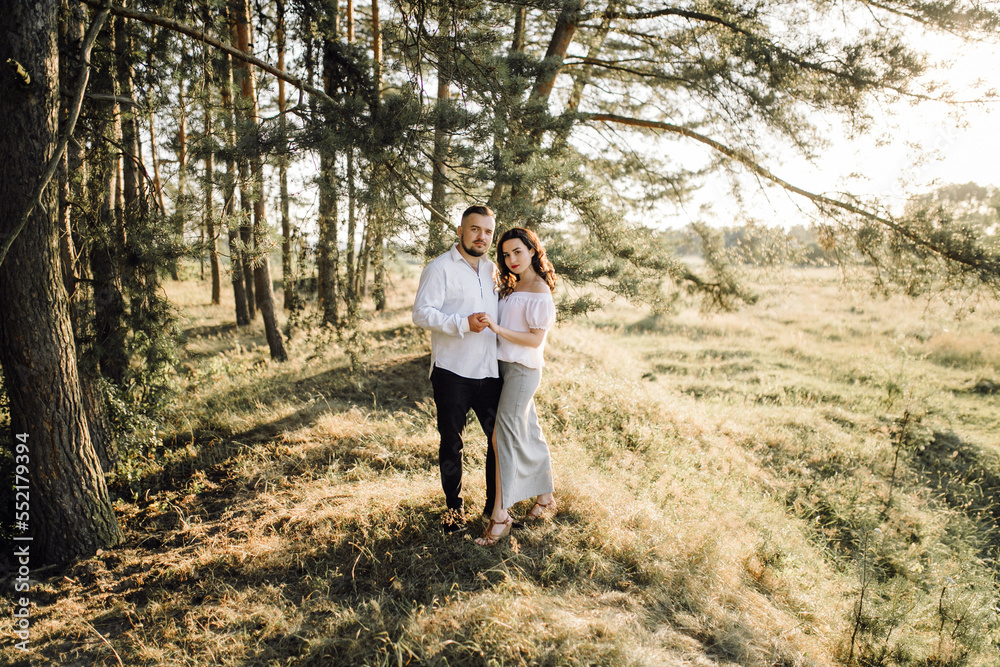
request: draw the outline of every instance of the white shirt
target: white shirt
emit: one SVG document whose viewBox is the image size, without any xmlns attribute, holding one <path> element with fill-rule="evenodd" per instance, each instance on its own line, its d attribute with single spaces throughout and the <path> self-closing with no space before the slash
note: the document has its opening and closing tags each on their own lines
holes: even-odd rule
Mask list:
<svg viewBox="0 0 1000 667">
<path fill-rule="evenodd" d="M 549 292 L 512 292 L 499 303 L 500 316 L 498 322 L 502 328 L 525 333 L 531 329 L 549 330 L 555 323 L 556 311 L 553 299 Z M 517 344 L 500 337 L 498 345 L 498 357 L 500 361 L 518 363 L 529 368 L 540 369 L 544 364 L 544 350 L 545 338 L 537 348 Z"/>
<path fill-rule="evenodd" d="M 460 253 L 456 244 L 452 249 L 431 261 L 422 271 L 412 312 L 412 321 L 418 326 L 431 331 L 431 369 L 439 367 L 470 379 L 499 377 L 497 359 L 496 335 L 487 328 L 476 334 L 471 331 L 467 316 L 479 312 L 486 312 L 498 320 L 498 300 L 494 280 L 495 264 L 484 256 L 479 258 L 478 271 L 471 266 Z"/>
</svg>

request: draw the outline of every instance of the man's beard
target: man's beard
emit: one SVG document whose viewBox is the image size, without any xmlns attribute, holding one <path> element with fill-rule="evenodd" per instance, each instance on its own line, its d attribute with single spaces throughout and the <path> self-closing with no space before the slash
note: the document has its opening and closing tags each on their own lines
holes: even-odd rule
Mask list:
<svg viewBox="0 0 1000 667">
<path fill-rule="evenodd" d="M 470 255 L 474 257 L 480 257 L 486 254 L 488 247 L 484 245 L 482 250 L 477 249 L 473 247 L 469 247 L 461 240 L 461 245 L 463 250 Z"/>
</svg>

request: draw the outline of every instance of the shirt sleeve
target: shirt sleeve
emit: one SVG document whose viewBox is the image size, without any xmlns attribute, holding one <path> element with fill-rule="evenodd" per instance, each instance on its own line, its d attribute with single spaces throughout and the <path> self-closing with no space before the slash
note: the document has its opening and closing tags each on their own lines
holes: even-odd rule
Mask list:
<svg viewBox="0 0 1000 667">
<path fill-rule="evenodd" d="M 525 318 L 529 329 L 541 329 L 546 330 L 551 329 L 555 322 L 556 314 L 554 302 L 550 299 L 537 299 L 533 298 L 527 301 L 525 312 Z"/>
<path fill-rule="evenodd" d="M 470 329 L 467 316 L 446 313 L 442 310 L 447 293 L 447 286 L 445 273 L 433 265 L 429 265 L 422 271 L 412 311 L 412 322 L 422 328 L 462 338 Z"/>
</svg>

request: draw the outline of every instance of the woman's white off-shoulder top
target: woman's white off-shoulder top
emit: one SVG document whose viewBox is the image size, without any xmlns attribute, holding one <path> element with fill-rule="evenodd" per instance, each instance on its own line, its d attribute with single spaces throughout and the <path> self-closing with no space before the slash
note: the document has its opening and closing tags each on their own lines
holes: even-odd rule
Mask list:
<svg viewBox="0 0 1000 667">
<path fill-rule="evenodd" d="M 538 292 L 513 292 L 499 302 L 499 326 L 516 331 L 526 332 L 532 329 L 549 330 L 554 325 L 556 317 L 555 305 L 551 294 Z M 498 359 L 502 361 L 518 363 L 530 368 L 541 368 L 544 364 L 544 339 L 538 349 L 516 344 L 498 336 Z"/>
</svg>

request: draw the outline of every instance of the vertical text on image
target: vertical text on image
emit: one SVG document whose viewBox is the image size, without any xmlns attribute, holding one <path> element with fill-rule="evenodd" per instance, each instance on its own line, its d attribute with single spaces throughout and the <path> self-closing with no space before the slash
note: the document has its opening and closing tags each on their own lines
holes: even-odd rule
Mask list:
<svg viewBox="0 0 1000 667">
<path fill-rule="evenodd" d="M 14 586 L 15 592 L 27 594 L 30 590 L 30 543 L 32 539 L 30 532 L 30 477 L 29 473 L 30 455 L 27 433 L 17 433 L 16 437 L 15 452 L 15 475 L 14 486 L 15 496 L 14 537 L 14 555 L 18 568 Z M 30 635 L 30 598 L 25 594 L 15 599 L 13 614 L 16 638 L 20 640 L 15 643 L 15 648 L 27 652 Z"/>
</svg>

